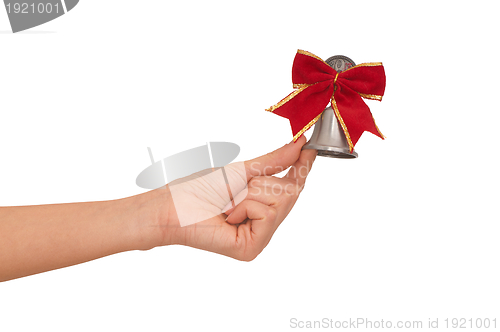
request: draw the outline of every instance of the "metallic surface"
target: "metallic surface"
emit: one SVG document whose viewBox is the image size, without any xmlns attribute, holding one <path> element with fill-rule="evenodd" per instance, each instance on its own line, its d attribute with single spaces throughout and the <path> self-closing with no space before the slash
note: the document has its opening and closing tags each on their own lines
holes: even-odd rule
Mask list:
<svg viewBox="0 0 500 332">
<path fill-rule="evenodd" d="M 317 156 L 321 156 L 337 158 L 355 158 L 359 156 L 355 151 L 351 152 L 344 133 L 331 107 L 327 107 L 323 112 L 320 119 L 316 122 L 313 133 L 309 142 L 304 145 L 303 149 L 316 149 L 318 152 Z"/>
<path fill-rule="evenodd" d="M 340 72 L 348 69 L 354 66 L 355 66 L 355 64 L 353 60 L 345 56 L 339 55 L 338 55 L 328 58 L 325 62 L 338 72 Z"/>
<path fill-rule="evenodd" d="M 314 149 L 318 151 L 316 155 L 320 156 L 336 158 L 357 158 L 358 154 L 354 151 L 351 152 L 344 133 L 331 107 L 327 107 L 323 112 L 320 118 L 315 124 L 313 133 L 309 141 L 304 146 L 302 149 Z M 328 58 L 325 62 L 328 64 L 338 72 L 340 72 L 355 66 L 355 64 L 352 60 L 344 56 L 338 55 Z"/>
</svg>

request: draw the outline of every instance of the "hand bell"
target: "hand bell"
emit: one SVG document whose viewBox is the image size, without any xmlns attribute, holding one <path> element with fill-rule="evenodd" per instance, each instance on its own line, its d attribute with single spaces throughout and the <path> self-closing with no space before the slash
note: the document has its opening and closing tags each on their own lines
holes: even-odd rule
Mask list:
<svg viewBox="0 0 500 332">
<path fill-rule="evenodd" d="M 319 119 L 315 124 L 313 133 L 309 141 L 304 145 L 302 149 L 314 149 L 318 151 L 316 155 L 321 156 L 335 158 L 357 158 L 358 154 L 353 150 L 351 153 L 347 140 L 343 131 L 331 106 L 323 111 Z M 340 55 L 329 57 L 325 62 L 338 72 L 343 71 L 356 65 L 350 58 Z"/>
</svg>

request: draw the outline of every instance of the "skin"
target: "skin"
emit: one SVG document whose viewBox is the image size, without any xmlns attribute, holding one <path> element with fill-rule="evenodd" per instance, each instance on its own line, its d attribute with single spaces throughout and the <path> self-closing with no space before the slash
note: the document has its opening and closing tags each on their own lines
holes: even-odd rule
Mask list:
<svg viewBox="0 0 500 332">
<path fill-rule="evenodd" d="M 266 247 L 275 231 L 292 209 L 302 190 L 316 156 L 316 150 L 301 150 L 306 140 L 302 137 L 295 143 L 290 143 L 266 155 L 244 162 L 244 173 L 234 172 L 230 164 L 225 167 L 231 188 L 237 188 L 233 203 L 222 199 L 221 190 L 227 190 L 226 182 L 217 181 L 215 175 L 194 178 L 179 184 L 171 183 L 164 187 L 140 195 L 109 201 L 12 207 L 0 207 L 0 282 L 78 264 L 113 254 L 131 250 L 148 250 L 158 246 L 183 245 L 209 251 L 245 261 L 252 261 Z M 215 216 L 181 228 L 173 199 L 173 184 L 177 195 L 190 204 L 188 209 L 194 213 L 210 213 Z M 271 176 L 289 168 L 287 174 L 281 178 Z"/>
</svg>

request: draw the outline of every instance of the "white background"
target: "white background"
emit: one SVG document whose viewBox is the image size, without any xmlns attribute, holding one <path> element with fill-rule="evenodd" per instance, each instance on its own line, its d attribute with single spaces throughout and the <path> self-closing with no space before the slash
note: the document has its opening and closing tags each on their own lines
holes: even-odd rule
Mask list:
<svg viewBox="0 0 500 332">
<path fill-rule="evenodd" d="M 0 8 L 0 205 L 7 206 L 118 199 L 145 191 L 135 185 L 136 175 L 151 163 L 146 148 L 151 146 L 157 159 L 212 141 L 231 141 L 241 146 L 240 161 L 262 155 L 289 142 L 292 136 L 287 120 L 264 111 L 292 91 L 291 68 L 296 49 L 305 49 L 325 59 L 338 53 L 351 57 L 356 63 L 382 61 L 388 77 L 384 101 L 368 103 L 386 141 L 366 132 L 355 147 L 360 157 L 354 160 L 318 158 L 299 201 L 260 256 L 249 263 L 186 247 L 163 247 L 144 252 L 127 252 L 76 266 L 0 283 L 0 331 L 289 331 L 291 317 L 302 321 L 323 319 L 420 320 L 454 318 L 496 318 L 500 328 L 498 173 L 499 84 L 498 7 L 494 1 L 450 2 L 262 1 L 81 1 L 71 12 L 53 21 L 23 33 L 11 34 L 6 12 Z"/>
</svg>

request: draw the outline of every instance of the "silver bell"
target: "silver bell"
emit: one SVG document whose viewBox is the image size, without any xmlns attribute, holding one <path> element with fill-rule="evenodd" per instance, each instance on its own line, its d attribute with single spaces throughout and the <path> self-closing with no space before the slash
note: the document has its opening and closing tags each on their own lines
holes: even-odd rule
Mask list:
<svg viewBox="0 0 500 332">
<path fill-rule="evenodd" d="M 322 156 L 336 158 L 357 158 L 358 154 L 353 150 L 351 153 L 347 140 L 343 131 L 332 108 L 333 107 L 327 107 L 322 113 L 320 118 L 315 124 L 313 133 L 309 141 L 304 145 L 302 149 L 314 149 L 318 151 L 317 155 Z M 338 72 L 343 71 L 351 67 L 355 66 L 355 64 L 351 59 L 344 56 L 333 56 L 324 61 L 327 63 Z"/>
<path fill-rule="evenodd" d="M 328 106 L 321 115 L 320 119 L 316 122 L 313 133 L 309 141 L 304 145 L 302 149 L 314 149 L 318 151 L 317 155 L 321 156 L 337 158 L 357 158 L 358 154 L 354 151 L 351 152 L 345 135 L 338 121 L 332 108 Z"/>
</svg>

